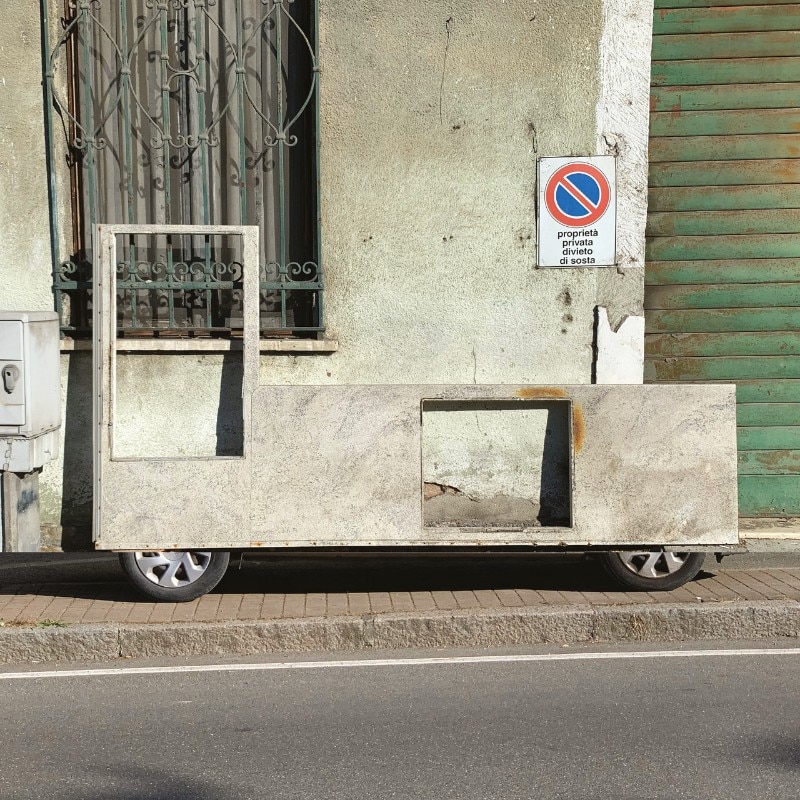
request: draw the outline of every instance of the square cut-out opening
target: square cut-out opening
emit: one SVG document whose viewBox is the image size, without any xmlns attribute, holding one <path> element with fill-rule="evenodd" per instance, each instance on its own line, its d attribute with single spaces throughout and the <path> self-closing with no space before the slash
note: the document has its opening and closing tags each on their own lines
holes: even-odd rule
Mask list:
<svg viewBox="0 0 800 800">
<path fill-rule="evenodd" d="M 111 313 L 112 340 L 111 381 L 111 454 L 112 460 L 242 458 L 245 450 L 243 413 L 244 357 L 242 352 L 244 304 L 245 236 L 240 232 L 198 233 L 177 227 L 163 226 L 163 232 L 137 231 L 133 225 L 129 232 L 114 232 L 114 289 Z M 231 351 L 222 353 L 158 352 L 158 343 L 182 341 L 190 351 L 193 340 L 207 343 L 219 335 L 233 340 Z M 135 353 L 116 352 L 116 344 L 122 340 L 150 344 L 149 350 Z"/>
<path fill-rule="evenodd" d="M 571 527 L 570 401 L 466 401 L 424 400 L 422 408 L 422 466 L 423 522 L 425 527 L 470 527 L 493 528 Z"/>
</svg>

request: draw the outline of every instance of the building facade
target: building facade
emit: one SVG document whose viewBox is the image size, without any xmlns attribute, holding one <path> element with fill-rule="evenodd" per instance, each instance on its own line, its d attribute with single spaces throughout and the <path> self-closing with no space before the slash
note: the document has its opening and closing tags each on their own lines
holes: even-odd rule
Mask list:
<svg viewBox="0 0 800 800">
<path fill-rule="evenodd" d="M 255 224 L 262 231 L 261 383 L 273 385 L 376 384 L 570 384 L 641 382 L 647 308 L 647 380 L 741 380 L 742 512 L 749 516 L 785 516 L 796 512 L 792 353 L 793 195 L 792 70 L 796 69 L 794 6 L 740 7 L 734 14 L 675 2 L 632 0 L 389 3 L 130 0 L 126 3 L 8 0 L 0 56 L 0 103 L 6 111 L 0 133 L 0 307 L 61 310 L 64 433 L 61 456 L 41 476 L 42 518 L 50 547 L 90 547 L 92 414 L 90 321 L 93 222 Z M 118 441 L 124 452 L 139 456 L 224 454 L 239 434 L 241 369 L 235 346 L 241 315 L 235 255 L 190 239 L 178 243 L 133 244 L 119 273 Z M 609 268 L 537 269 L 537 162 L 541 157 L 613 155 L 617 165 L 617 264 Z M 483 474 L 503 464 L 503 448 L 488 454 L 479 418 L 446 467 L 434 458 L 426 483 L 481 497 Z M 517 484 L 538 503 L 549 475 L 539 447 L 549 424 L 545 413 L 529 435 L 532 456 Z M 649 253 L 645 268 L 649 168 Z"/>
</svg>

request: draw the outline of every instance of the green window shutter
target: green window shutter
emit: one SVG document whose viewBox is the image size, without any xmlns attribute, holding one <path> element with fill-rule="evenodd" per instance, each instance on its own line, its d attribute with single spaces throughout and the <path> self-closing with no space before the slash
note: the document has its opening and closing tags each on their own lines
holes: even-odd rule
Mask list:
<svg viewBox="0 0 800 800">
<path fill-rule="evenodd" d="M 656 0 L 652 66 L 650 176 L 645 307 L 646 319 L 646 380 L 652 382 L 733 381 L 737 383 L 740 514 L 744 517 L 800 516 L 800 110 L 800 3 L 730 0 Z"/>
</svg>

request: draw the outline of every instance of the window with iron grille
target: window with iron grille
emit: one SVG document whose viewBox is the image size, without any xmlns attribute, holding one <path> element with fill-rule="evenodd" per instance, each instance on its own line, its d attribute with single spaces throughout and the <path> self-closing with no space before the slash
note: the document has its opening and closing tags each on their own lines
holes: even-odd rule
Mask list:
<svg viewBox="0 0 800 800">
<path fill-rule="evenodd" d="M 44 0 L 44 60 L 55 300 L 66 335 L 87 335 L 91 318 L 92 234 L 94 223 L 202 225 L 257 225 L 261 231 L 260 304 L 262 335 L 316 337 L 322 330 L 322 279 L 319 230 L 318 129 L 319 106 L 317 9 L 315 0 Z M 118 320 L 120 336 L 227 336 L 241 329 L 241 263 L 212 236 L 153 237 L 144 247 L 132 237 L 122 245 L 117 271 Z"/>
</svg>

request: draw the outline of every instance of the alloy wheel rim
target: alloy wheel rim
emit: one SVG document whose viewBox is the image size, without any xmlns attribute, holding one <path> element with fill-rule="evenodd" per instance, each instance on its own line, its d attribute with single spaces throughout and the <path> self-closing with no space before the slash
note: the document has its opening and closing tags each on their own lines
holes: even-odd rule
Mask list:
<svg viewBox="0 0 800 800">
<path fill-rule="evenodd" d="M 143 551 L 134 553 L 137 566 L 145 578 L 156 585 L 168 588 L 179 588 L 193 583 L 205 574 L 210 564 L 212 555 L 210 551 Z"/>
<path fill-rule="evenodd" d="M 638 576 L 651 579 L 663 578 L 673 574 L 680 570 L 686 563 L 689 553 L 681 553 L 661 551 L 632 551 L 619 553 L 621 561 L 626 568 Z"/>
</svg>

